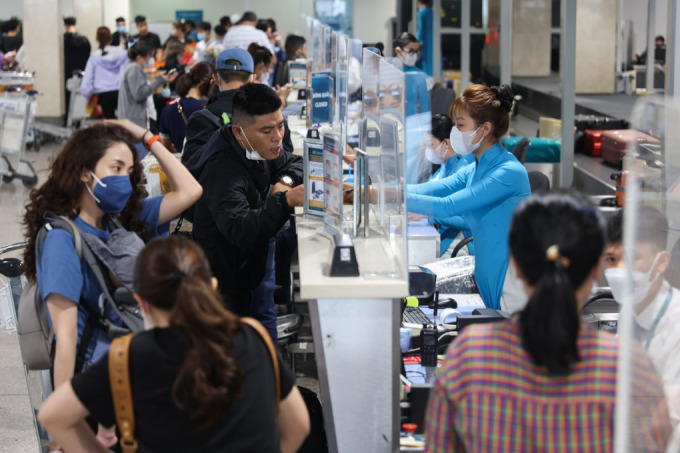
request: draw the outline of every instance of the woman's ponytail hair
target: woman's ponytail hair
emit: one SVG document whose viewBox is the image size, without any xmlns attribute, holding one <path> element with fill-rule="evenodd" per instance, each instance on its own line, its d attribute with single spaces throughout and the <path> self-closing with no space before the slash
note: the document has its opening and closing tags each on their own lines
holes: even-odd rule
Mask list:
<svg viewBox="0 0 680 453">
<path fill-rule="evenodd" d="M 99 48 L 102 52 L 102 57 L 108 53 L 105 49 L 112 41 L 112 35 L 109 28 L 105 26 L 99 26 L 96 32 L 96 39 L 99 44 Z"/>
<path fill-rule="evenodd" d="M 583 284 L 596 266 L 604 248 L 604 224 L 599 214 L 585 197 L 574 192 L 561 191 L 530 197 L 517 208 L 513 218 L 509 239 L 510 251 L 528 285 L 533 287 L 533 293 L 520 317 L 522 343 L 536 365 L 547 367 L 551 373 L 563 375 L 569 373 L 573 364 L 580 360 L 577 342 L 580 323 L 575 291 Z"/>
<path fill-rule="evenodd" d="M 173 387 L 173 401 L 179 407 L 189 412 L 191 421 L 200 431 L 210 428 L 239 395 L 243 384 L 243 372 L 236 360 L 231 355 L 232 336 L 241 329 L 241 324 L 237 317 L 226 310 L 218 292 L 212 288 L 210 267 L 202 250 L 194 242 L 179 236 L 154 239 L 142 251 L 137 260 L 135 272 L 135 292 L 154 308 L 169 312 L 171 327 L 180 331 L 186 336 L 187 344 L 184 359 Z"/>
<path fill-rule="evenodd" d="M 195 64 L 191 71 L 180 76 L 177 80 L 175 90 L 180 97 L 183 98 L 187 96 L 191 88 L 196 87 L 203 98 L 207 98 L 209 94 L 213 75 L 215 70 L 212 64 L 205 62 L 200 62 Z"/>
</svg>

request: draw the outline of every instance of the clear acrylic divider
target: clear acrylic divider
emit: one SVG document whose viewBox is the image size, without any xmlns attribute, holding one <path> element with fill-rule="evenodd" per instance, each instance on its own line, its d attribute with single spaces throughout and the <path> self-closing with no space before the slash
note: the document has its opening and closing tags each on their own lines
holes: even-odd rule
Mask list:
<svg viewBox="0 0 680 453">
<path fill-rule="evenodd" d="M 432 145 L 431 138 L 431 114 L 429 95 L 427 87 L 427 78 L 425 73 L 419 71 L 405 72 L 405 114 L 406 134 L 405 138 L 406 162 L 405 180 L 407 184 L 415 184 L 427 182 L 432 175 L 433 164 L 427 158 L 426 149 Z"/>
<path fill-rule="evenodd" d="M 631 120 L 631 131 L 626 131 L 628 148 L 622 159 L 625 200 L 623 216 L 623 242 L 619 251 L 622 262 L 616 268 L 617 248 L 608 243 L 613 258 L 605 261 L 605 275 L 614 297 L 621 307 L 618 324 L 619 350 L 614 452 L 679 452 L 680 448 L 680 336 L 677 331 L 680 323 L 680 185 L 680 104 L 664 98 L 647 97 L 637 102 Z"/>
</svg>

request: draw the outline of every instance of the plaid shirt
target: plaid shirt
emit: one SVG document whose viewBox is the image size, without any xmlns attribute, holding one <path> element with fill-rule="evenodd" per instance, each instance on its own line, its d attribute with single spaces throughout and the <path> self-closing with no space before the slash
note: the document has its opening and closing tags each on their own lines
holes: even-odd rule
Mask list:
<svg viewBox="0 0 680 453">
<path fill-rule="evenodd" d="M 567 376 L 550 375 L 545 367 L 536 366 L 522 346 L 518 315 L 508 322 L 472 326 L 465 329 L 448 350 L 447 357 L 436 379 L 426 424 L 427 452 L 525 452 L 611 452 L 613 448 L 614 412 L 615 407 L 618 342 L 615 337 L 585 325 L 580 328 L 578 343 L 581 359 Z M 635 451 L 663 452 L 671 430 L 662 386 L 648 357 L 640 345 L 636 343 L 634 352 L 631 409 L 632 417 L 630 441 Z"/>
</svg>

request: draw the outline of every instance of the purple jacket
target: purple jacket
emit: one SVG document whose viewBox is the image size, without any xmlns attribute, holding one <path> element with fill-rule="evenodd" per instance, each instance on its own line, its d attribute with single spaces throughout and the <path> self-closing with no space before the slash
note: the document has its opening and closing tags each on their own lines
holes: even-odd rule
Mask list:
<svg viewBox="0 0 680 453">
<path fill-rule="evenodd" d="M 116 91 L 119 89 L 121 76 L 124 69 L 128 62 L 127 51 L 118 47 L 109 46 L 105 47 L 106 55 L 102 56 L 102 50 L 99 49 L 90 55 L 86 66 L 81 84 L 81 93 L 88 99 L 94 93 L 101 93 L 111 91 Z"/>
</svg>

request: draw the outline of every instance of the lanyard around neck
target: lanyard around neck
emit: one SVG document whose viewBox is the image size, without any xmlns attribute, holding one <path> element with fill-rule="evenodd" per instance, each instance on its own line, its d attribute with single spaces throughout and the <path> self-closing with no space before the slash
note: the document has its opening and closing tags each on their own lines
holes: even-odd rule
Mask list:
<svg viewBox="0 0 680 453">
<path fill-rule="evenodd" d="M 668 294 L 661 309 L 657 315 L 650 329 L 645 342 L 645 348 L 648 349 L 652 339 L 654 336 L 656 330 L 661 319 L 664 315 L 668 308 L 672 298 L 673 287 L 671 285 L 669 288 Z"/>
</svg>

